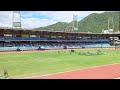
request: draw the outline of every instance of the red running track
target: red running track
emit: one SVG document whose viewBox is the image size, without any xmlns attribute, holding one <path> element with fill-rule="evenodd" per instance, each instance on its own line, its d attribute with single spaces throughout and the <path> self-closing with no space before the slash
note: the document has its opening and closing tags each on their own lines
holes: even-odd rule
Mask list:
<svg viewBox="0 0 120 90">
<path fill-rule="evenodd" d="M 120 64 L 113 64 L 111 65 L 102 66 L 91 68 L 85 69 L 77 70 L 66 72 L 54 74 L 42 76 L 38 76 L 28 77 L 28 79 L 111 79 L 115 78 L 120 77 Z"/>
</svg>

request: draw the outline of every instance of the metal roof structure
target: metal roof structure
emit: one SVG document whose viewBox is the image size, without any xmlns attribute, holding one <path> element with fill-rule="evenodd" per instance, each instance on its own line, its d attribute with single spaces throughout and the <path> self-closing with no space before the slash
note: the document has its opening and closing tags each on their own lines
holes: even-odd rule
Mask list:
<svg viewBox="0 0 120 90">
<path fill-rule="evenodd" d="M 33 29 L 21 28 L 16 28 L 4 27 L 0 27 L 0 31 L 2 31 L 7 32 L 5 31 L 9 32 L 16 31 L 26 32 L 30 32 L 37 33 L 35 32 L 42 33 L 46 33 L 50 34 L 48 33 L 57 34 L 55 33 L 60 34 L 66 34 L 73 35 L 77 35 L 81 36 L 79 35 L 86 36 L 92 36 L 90 35 L 95 36 L 93 35 L 98 36 L 102 36 L 100 35 L 104 36 L 113 37 L 117 36 L 115 37 L 120 36 L 120 33 L 119 32 L 106 34 L 107 33 L 96 33 L 82 32 L 74 32 L 62 31 L 58 31 L 44 30 L 37 30 Z"/>
</svg>

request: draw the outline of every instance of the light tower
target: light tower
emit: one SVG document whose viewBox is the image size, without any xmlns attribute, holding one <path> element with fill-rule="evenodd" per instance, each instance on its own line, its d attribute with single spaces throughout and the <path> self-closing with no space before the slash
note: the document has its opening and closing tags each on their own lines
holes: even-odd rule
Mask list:
<svg viewBox="0 0 120 90">
<path fill-rule="evenodd" d="M 12 24 L 12 28 L 21 28 L 22 27 L 21 24 L 21 16 L 20 11 L 13 11 Z"/>
<path fill-rule="evenodd" d="M 120 31 L 120 11 L 118 12 L 119 14 L 118 18 L 119 16 L 119 33 Z"/>
<path fill-rule="evenodd" d="M 108 20 L 108 30 L 109 32 L 113 32 L 114 28 L 113 17 L 109 17 Z"/>
<path fill-rule="evenodd" d="M 78 31 L 78 16 L 77 15 L 73 15 L 73 22 L 72 31 Z"/>
</svg>

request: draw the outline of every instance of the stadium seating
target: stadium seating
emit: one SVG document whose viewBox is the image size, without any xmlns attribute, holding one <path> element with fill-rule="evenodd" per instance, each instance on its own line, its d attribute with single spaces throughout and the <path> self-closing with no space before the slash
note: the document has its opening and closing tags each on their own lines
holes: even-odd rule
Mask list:
<svg viewBox="0 0 120 90">
<path fill-rule="evenodd" d="M 80 40 L 82 42 L 104 42 L 102 41 L 106 42 L 109 42 L 109 39 L 107 38 L 44 38 L 30 37 L 25 37 L 27 38 L 19 37 L 14 37 L 16 38 L 8 37 L 0 37 L 0 40 L 11 40 L 9 41 L 16 40 L 58 40 L 56 41 L 61 40 Z"/>
<path fill-rule="evenodd" d="M 11 37 L 0 37 L 0 40 L 5 40 L 9 41 L 16 40 L 21 41 L 25 40 L 23 41 L 27 40 L 26 41 L 32 40 L 32 41 L 36 40 L 37 41 L 39 40 L 44 41 L 48 40 L 48 41 L 52 40 L 56 40 L 56 42 L 32 42 L 33 43 L 27 42 L 19 42 L 21 43 L 13 42 L 4 42 L 4 46 L 2 41 L 1 43 L 0 41 L 0 51 L 5 50 L 5 51 L 8 50 L 16 50 L 18 48 L 22 50 L 35 50 L 39 48 L 39 46 L 43 46 L 46 49 L 57 49 L 64 48 L 64 46 L 67 46 L 67 48 L 80 48 L 84 47 L 91 48 L 96 47 L 100 48 L 105 47 L 111 47 L 111 45 L 109 43 L 109 39 L 107 38 L 45 38 L 29 37 L 24 38 L 20 37 L 13 38 Z M 60 40 L 69 40 L 67 41 L 73 40 L 73 41 L 77 40 L 80 42 L 65 42 L 67 43 L 57 42 L 58 41 Z"/>
</svg>

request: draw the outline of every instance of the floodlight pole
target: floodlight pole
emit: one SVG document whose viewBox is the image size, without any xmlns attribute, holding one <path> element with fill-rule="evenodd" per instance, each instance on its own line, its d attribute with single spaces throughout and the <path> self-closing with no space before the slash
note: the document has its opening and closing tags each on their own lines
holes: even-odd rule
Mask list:
<svg viewBox="0 0 120 90">
<path fill-rule="evenodd" d="M 13 10 L 12 21 L 12 28 L 14 28 L 14 12 Z"/>
<path fill-rule="evenodd" d="M 120 10 L 119 12 L 119 32 L 120 30 Z"/>
<path fill-rule="evenodd" d="M 73 20 L 72 31 L 76 31 L 76 28 L 78 31 L 78 16 L 77 15 L 73 15 Z"/>
<path fill-rule="evenodd" d="M 19 23 L 20 25 L 18 26 L 17 27 L 22 28 L 21 27 L 21 15 L 20 11 L 13 11 L 12 22 L 12 28 L 16 27 L 16 25 L 15 24 L 15 23 Z M 15 17 L 15 13 L 17 13 L 19 15 L 18 19 L 19 17 L 19 21 L 16 22 L 15 20 L 14 22 Z"/>
<path fill-rule="evenodd" d="M 108 32 L 109 30 L 109 19 L 111 18 L 108 18 Z"/>
<path fill-rule="evenodd" d="M 111 17 L 111 21 L 112 27 L 112 34 L 114 31 L 114 24 L 113 17 Z"/>
</svg>

